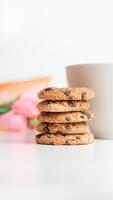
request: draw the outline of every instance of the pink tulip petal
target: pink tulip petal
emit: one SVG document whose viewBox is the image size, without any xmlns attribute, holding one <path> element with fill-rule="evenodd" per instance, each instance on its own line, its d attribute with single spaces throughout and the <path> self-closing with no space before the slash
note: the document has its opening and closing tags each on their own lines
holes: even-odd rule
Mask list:
<svg viewBox="0 0 113 200">
<path fill-rule="evenodd" d="M 44 85 L 38 85 L 33 87 L 26 89 L 28 90 L 25 90 L 21 96 L 21 99 L 30 99 L 37 102 L 38 101 L 40 100 L 37 98 L 37 94 L 40 90 L 44 88 Z"/>
<path fill-rule="evenodd" d="M 12 106 L 13 110 L 18 114 L 20 114 L 28 118 L 32 118 L 37 116 L 38 112 L 37 111 L 37 103 L 32 100 L 28 99 L 20 99 L 16 101 Z"/>
<path fill-rule="evenodd" d="M 0 101 L 7 101 L 12 99 L 13 97 L 13 96 L 10 91 L 3 91 L 5 92 L 1 92 L 0 95 Z"/>
<path fill-rule="evenodd" d="M 14 113 L 14 111 L 11 111 L 1 116 L 0 117 L 0 128 L 3 129 L 11 131 L 25 131 L 27 128 L 27 120 L 22 116 Z"/>
</svg>

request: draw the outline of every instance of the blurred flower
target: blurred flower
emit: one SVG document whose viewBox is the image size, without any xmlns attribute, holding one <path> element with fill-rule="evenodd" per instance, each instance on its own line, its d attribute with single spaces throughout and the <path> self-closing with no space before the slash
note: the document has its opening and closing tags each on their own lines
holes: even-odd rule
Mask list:
<svg viewBox="0 0 113 200">
<path fill-rule="evenodd" d="M 40 100 L 37 96 L 38 91 L 42 90 L 44 87 L 43 85 L 39 85 L 41 86 L 37 86 L 26 89 L 21 95 L 21 99 L 28 99 L 32 100 L 36 102 L 39 102 Z"/>
<path fill-rule="evenodd" d="M 9 91 L 3 91 L 5 92 L 1 92 L 0 95 L 0 101 L 6 101 L 11 99 L 12 97 L 13 99 L 11 92 Z"/>
<path fill-rule="evenodd" d="M 8 91 L 7 91 L 0 93 L 0 129 L 4 130 L 15 131 L 24 131 L 29 128 L 35 128 L 39 122 L 38 123 L 37 116 L 39 113 L 39 111 L 37 107 L 37 104 L 41 101 L 37 96 L 38 91 L 39 91 L 45 87 L 42 85 L 37 85 L 39 86 L 34 86 L 29 88 L 25 90 L 24 91 L 21 95 L 14 98 L 10 92 Z"/>
<path fill-rule="evenodd" d="M 36 117 L 38 113 L 37 108 L 37 103 L 30 99 L 20 99 L 16 101 L 12 106 L 12 108 L 15 112 L 16 113 L 22 115 L 27 118 L 31 118 Z"/>
<path fill-rule="evenodd" d="M 23 118 L 25 117 L 18 114 L 15 114 L 15 112 L 13 110 L 7 113 L 4 113 L 6 114 L 0 116 L 0 129 L 3 129 L 11 131 L 25 131 L 27 128 L 27 122 L 25 118 Z"/>
</svg>

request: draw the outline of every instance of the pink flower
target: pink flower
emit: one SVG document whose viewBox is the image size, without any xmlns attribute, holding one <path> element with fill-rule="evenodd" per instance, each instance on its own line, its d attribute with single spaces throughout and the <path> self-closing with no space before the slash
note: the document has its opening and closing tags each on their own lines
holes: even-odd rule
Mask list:
<svg viewBox="0 0 113 200">
<path fill-rule="evenodd" d="M 36 85 L 38 86 L 34 86 L 27 89 L 22 93 L 20 98 L 23 99 L 29 99 L 35 101 L 35 102 L 39 102 L 40 100 L 39 98 L 38 100 L 37 93 L 45 87 L 42 85 Z"/>
<path fill-rule="evenodd" d="M 37 103 L 30 99 L 20 99 L 16 101 L 12 106 L 12 108 L 15 112 L 16 113 L 22 115 L 27 118 L 31 118 L 36 117 L 38 113 L 37 108 Z"/>
<path fill-rule="evenodd" d="M 13 110 L 5 114 L 0 116 L 0 128 L 3 129 L 11 131 L 25 131 L 27 128 L 27 122 L 26 120 L 23 116 L 16 114 L 15 113 Z"/>
<path fill-rule="evenodd" d="M 4 91 L 0 93 L 0 101 L 7 101 L 12 99 L 13 97 L 13 96 L 10 91 Z"/>
</svg>

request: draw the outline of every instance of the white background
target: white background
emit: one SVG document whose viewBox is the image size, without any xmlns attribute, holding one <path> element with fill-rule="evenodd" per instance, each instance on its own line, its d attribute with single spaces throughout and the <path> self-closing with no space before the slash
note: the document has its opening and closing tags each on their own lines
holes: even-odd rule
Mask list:
<svg viewBox="0 0 113 200">
<path fill-rule="evenodd" d="M 90 145 L 73 146 L 54 146 L 29 144 L 9 143 L 4 143 L 0 144 L 0 200 L 113 200 L 113 164 L 112 160 L 113 144 L 113 140 L 95 140 L 95 143 Z M 4 133 L 0 135 L 0 140 Z"/>
<path fill-rule="evenodd" d="M 2 81 L 20 78 L 22 79 L 34 76 L 46 75 L 50 74 L 54 75 L 54 82 L 60 85 L 64 84 L 65 80 L 64 66 L 70 64 L 92 62 L 113 62 L 113 0 L 17 0 L 0 0 L 0 67 L 1 71 L 0 76 L 0 81 Z"/>
</svg>

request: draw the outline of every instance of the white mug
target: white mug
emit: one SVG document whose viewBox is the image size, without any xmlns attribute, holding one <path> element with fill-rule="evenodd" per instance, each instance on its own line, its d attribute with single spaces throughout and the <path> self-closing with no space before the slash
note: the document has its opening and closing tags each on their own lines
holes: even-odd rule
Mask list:
<svg viewBox="0 0 113 200">
<path fill-rule="evenodd" d="M 113 139 L 113 64 L 79 64 L 77 65 L 71 65 L 66 67 L 66 71 L 67 75 L 68 85 L 74 87 L 83 86 L 91 88 L 95 93 L 95 97 L 92 101 L 91 99 L 92 110 L 94 111 L 95 115 L 95 119 L 90 122 L 91 131 L 94 133 L 95 137 L 100 138 Z"/>
</svg>

